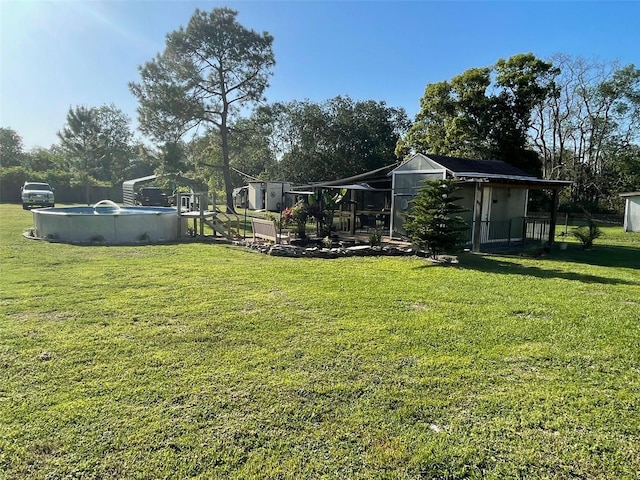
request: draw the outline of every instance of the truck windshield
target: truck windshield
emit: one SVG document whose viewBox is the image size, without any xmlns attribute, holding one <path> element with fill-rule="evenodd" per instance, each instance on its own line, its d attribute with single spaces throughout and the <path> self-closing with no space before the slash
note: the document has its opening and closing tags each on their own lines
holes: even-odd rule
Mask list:
<svg viewBox="0 0 640 480">
<path fill-rule="evenodd" d="M 44 183 L 27 183 L 29 184 L 25 184 L 24 189 L 27 190 L 47 190 L 47 191 L 51 190 L 50 186 L 48 184 Z"/>
</svg>

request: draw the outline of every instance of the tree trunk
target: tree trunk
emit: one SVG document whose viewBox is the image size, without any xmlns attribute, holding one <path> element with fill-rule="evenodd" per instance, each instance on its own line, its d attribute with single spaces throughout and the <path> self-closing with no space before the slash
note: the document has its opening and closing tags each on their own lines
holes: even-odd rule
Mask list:
<svg viewBox="0 0 640 480">
<path fill-rule="evenodd" d="M 222 120 L 220 128 L 222 159 L 222 170 L 225 187 L 227 212 L 235 213 L 233 202 L 233 189 L 231 184 L 230 165 L 228 137 L 228 128 L 226 122 L 226 116 Z"/>
</svg>

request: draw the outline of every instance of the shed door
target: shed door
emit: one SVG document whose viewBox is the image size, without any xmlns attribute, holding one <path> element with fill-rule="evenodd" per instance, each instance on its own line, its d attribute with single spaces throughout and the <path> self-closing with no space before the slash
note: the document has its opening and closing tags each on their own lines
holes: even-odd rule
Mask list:
<svg viewBox="0 0 640 480">
<path fill-rule="evenodd" d="M 483 201 L 481 217 L 481 243 L 485 243 L 489 241 L 490 224 L 491 214 L 492 196 L 493 192 L 491 187 L 483 187 Z"/>
<path fill-rule="evenodd" d="M 414 195 L 402 194 L 396 194 L 393 198 L 393 204 L 391 224 L 391 232 L 392 236 L 401 236 L 406 235 L 406 231 L 404 229 L 404 224 L 405 220 L 404 213 L 408 210 L 410 205 L 409 202 L 413 199 Z"/>
<path fill-rule="evenodd" d="M 491 216 L 492 194 L 492 187 L 484 187 L 483 196 L 482 214 L 481 217 L 483 222 L 489 222 Z"/>
</svg>

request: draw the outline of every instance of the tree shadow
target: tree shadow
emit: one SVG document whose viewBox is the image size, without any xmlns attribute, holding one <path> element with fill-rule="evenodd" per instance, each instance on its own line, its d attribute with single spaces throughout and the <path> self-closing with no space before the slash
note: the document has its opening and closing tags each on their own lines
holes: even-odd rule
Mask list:
<svg viewBox="0 0 640 480">
<path fill-rule="evenodd" d="M 506 255 L 501 256 L 506 260 L 501 260 L 499 255 L 488 256 L 465 253 L 460 256 L 456 268 L 508 275 L 520 275 L 539 278 L 558 278 L 592 284 L 607 284 L 640 285 L 640 281 L 636 282 L 623 279 L 574 272 L 552 268 L 545 268 L 533 265 L 525 265 L 513 262 L 513 259 L 520 259 L 520 256 Z M 545 267 L 549 267 L 548 260 L 555 261 L 572 262 L 611 267 L 625 266 L 627 268 L 639 268 L 638 259 L 634 257 L 632 267 L 628 265 L 629 260 L 626 256 L 631 254 L 638 256 L 640 252 L 636 249 L 621 247 L 607 247 L 607 252 L 603 246 L 603 251 L 594 256 L 589 256 L 590 252 L 572 252 L 566 255 L 566 251 L 550 253 L 539 260 L 545 263 Z M 617 258 L 609 258 L 615 255 L 610 249 L 617 253 L 619 248 L 623 249 L 626 260 L 621 260 Z M 507 257 L 512 261 L 506 261 Z"/>
<path fill-rule="evenodd" d="M 565 262 L 578 263 L 606 267 L 623 268 L 640 269 L 640 248 L 635 248 L 626 246 L 604 245 L 595 245 L 591 251 L 584 251 L 578 244 L 569 244 L 567 250 L 553 250 L 545 259 L 554 260 Z"/>
</svg>

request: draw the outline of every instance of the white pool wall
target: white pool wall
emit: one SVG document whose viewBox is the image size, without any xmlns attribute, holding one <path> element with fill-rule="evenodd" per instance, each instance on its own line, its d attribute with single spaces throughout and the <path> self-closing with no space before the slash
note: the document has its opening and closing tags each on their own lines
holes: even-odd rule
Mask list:
<svg viewBox="0 0 640 480">
<path fill-rule="evenodd" d="M 35 237 L 69 243 L 87 243 L 122 244 L 176 241 L 179 237 L 179 231 L 184 238 L 187 232 L 187 219 L 178 217 L 176 208 L 160 207 L 127 207 L 118 212 L 96 213 L 92 207 L 71 207 L 67 208 L 49 208 L 33 210 Z"/>
</svg>

